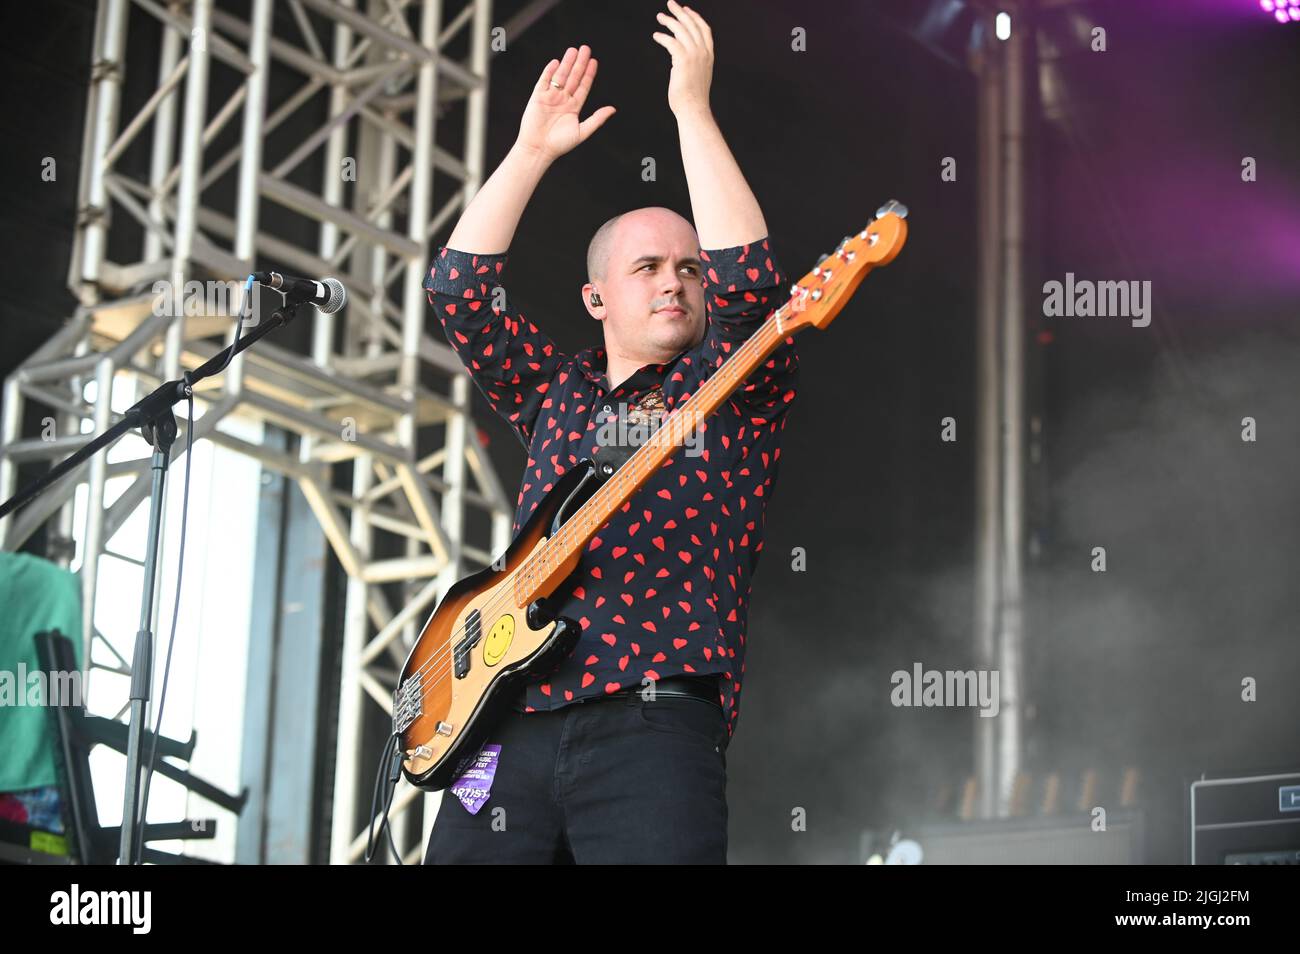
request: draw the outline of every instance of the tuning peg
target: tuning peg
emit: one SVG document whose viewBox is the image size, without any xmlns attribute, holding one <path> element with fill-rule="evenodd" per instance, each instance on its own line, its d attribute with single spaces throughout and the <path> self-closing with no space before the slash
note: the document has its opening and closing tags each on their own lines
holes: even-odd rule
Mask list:
<svg viewBox="0 0 1300 954">
<path fill-rule="evenodd" d="M 831 257 L 830 253 L 822 253 L 818 258 L 815 265 L 820 266 L 827 258 Z"/>
<path fill-rule="evenodd" d="M 896 200 L 889 200 L 877 210 L 875 217 L 878 219 L 889 213 L 895 214 L 900 218 L 905 219 L 908 214 L 908 210 L 906 206 Z"/>
</svg>

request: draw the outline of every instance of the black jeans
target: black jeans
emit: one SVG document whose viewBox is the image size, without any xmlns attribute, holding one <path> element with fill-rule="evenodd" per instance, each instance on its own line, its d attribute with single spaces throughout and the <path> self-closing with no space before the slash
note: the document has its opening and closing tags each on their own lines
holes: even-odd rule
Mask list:
<svg viewBox="0 0 1300 954">
<path fill-rule="evenodd" d="M 573 704 L 548 712 L 510 712 L 485 742 L 502 746 L 489 798 L 476 815 L 471 815 L 454 795 L 444 791 L 425 857 L 425 864 L 484 863 L 553 864 L 725 864 L 727 851 L 726 758 L 727 732 L 720 705 L 701 699 L 661 696 L 648 703 L 635 691 L 629 695 Z"/>
</svg>

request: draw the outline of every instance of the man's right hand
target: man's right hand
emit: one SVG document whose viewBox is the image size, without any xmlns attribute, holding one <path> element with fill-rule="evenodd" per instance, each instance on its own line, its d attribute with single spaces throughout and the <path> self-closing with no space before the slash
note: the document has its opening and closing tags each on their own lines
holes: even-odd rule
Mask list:
<svg viewBox="0 0 1300 954">
<path fill-rule="evenodd" d="M 584 44 L 579 49 L 567 48 L 562 60 L 549 60 L 533 91 L 522 118 L 517 146 L 530 151 L 549 162 L 565 154 L 583 142 L 611 116 L 616 112 L 614 106 L 603 106 L 585 120 L 579 122 L 578 115 L 586 100 L 597 70 L 597 60 L 591 57 L 590 48 Z"/>
</svg>

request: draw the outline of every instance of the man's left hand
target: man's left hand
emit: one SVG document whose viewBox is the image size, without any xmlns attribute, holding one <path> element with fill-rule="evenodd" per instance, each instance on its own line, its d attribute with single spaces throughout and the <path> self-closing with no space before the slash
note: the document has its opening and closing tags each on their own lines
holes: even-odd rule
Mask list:
<svg viewBox="0 0 1300 954">
<path fill-rule="evenodd" d="M 709 109 L 709 93 L 713 62 L 713 41 L 710 27 L 698 13 L 672 0 L 666 0 L 670 13 L 659 12 L 655 17 L 671 31 L 671 35 L 655 32 L 651 37 L 673 55 L 668 95 L 670 108 L 680 118 L 685 112 Z"/>
</svg>

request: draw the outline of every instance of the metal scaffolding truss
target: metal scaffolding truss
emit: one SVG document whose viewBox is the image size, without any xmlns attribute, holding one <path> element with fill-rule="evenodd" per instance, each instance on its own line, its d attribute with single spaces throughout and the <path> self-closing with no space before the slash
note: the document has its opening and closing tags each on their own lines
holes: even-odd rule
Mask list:
<svg viewBox="0 0 1300 954">
<path fill-rule="evenodd" d="M 297 482 L 348 577 L 330 860 L 345 863 L 361 857 L 366 833 L 356 822 L 358 791 L 377 754 L 360 752 L 366 700 L 389 713 L 398 669 L 433 603 L 475 563 L 486 566 L 508 545 L 512 507 L 469 423 L 470 380 L 446 341 L 426 333 L 427 300 L 422 286 L 433 236 L 457 214 L 482 182 L 491 1 L 471 0 L 450 17 L 437 0 L 282 0 L 276 36 L 272 35 L 273 0 L 250 0 L 235 16 L 214 0 L 101 0 L 98 9 L 69 285 L 81 304 L 71 321 L 4 381 L 0 499 L 13 495 L 20 463 L 63 459 L 115 422 L 113 393 L 136 395 L 199 365 L 232 339 L 245 278 L 259 263 L 310 276 L 340 275 L 351 300 L 338 319 L 313 312 L 311 355 L 296 354 L 271 336 L 240 357 L 196 394 L 204 410 L 193 435 L 241 452 Z M 56 537 L 71 538 L 75 488 L 89 487 L 81 552 L 86 662 L 100 639 L 125 668 L 130 647 L 115 647 L 93 628 L 98 566 L 108 543 L 150 492 L 148 459 L 110 463 L 100 453 L 0 526 L 0 542 L 15 550 L 48 520 L 57 521 Z M 156 88 L 133 116 L 122 111 L 127 31 L 149 26 L 150 18 L 162 24 Z M 158 281 L 232 288 L 233 298 L 192 314 L 169 314 L 156 293 Z M 299 436 L 296 454 L 255 445 L 224 432 L 219 423 L 228 415 L 247 416 Z M 465 100 L 463 145 L 453 152 L 438 146 L 439 108 Z M 58 422 L 57 436 L 23 437 L 22 424 L 28 404 L 47 409 Z M 469 508 L 487 512 L 488 540 L 478 547 L 464 539 Z M 421 793 L 403 781 L 394 799 L 395 835 L 405 832 L 403 812 Z M 147 181 L 127 174 L 124 156 L 148 148 Z M 435 209 L 434 170 L 457 184 Z M 133 477 L 128 489 L 105 506 L 107 480 Z M 273 132 L 287 123 L 294 141 L 272 150 Z M 439 446 L 417 455 L 417 434 L 424 427 Z M 267 101 L 272 77 L 292 91 L 279 102 Z M 112 261 L 108 251 L 137 246 L 136 261 Z M 281 236 L 268 231 L 271 219 L 296 226 Z M 294 214 L 265 215 L 271 205 Z"/>
</svg>

